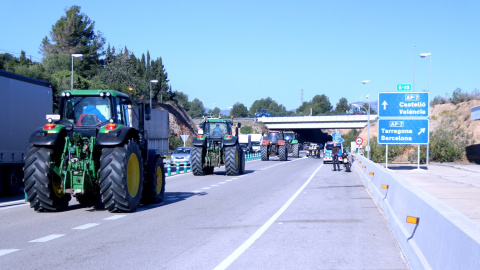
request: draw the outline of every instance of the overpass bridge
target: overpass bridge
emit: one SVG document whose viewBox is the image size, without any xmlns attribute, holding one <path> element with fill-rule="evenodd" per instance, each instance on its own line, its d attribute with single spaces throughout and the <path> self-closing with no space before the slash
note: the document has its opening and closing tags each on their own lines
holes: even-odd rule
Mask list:
<svg viewBox="0 0 480 270">
<path fill-rule="evenodd" d="M 301 129 L 359 129 L 363 128 L 367 125 L 369 116 L 370 118 L 370 122 L 375 121 L 377 117 L 376 113 L 371 115 L 331 115 L 309 116 L 296 116 L 274 117 L 263 117 L 255 119 L 258 122 L 262 122 L 266 125 L 268 129 L 294 129 L 292 130 Z"/>
</svg>

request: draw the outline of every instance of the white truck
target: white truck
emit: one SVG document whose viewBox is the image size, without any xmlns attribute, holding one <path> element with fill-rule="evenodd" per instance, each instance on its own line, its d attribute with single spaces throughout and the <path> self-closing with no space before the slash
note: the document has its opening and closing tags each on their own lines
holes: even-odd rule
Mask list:
<svg viewBox="0 0 480 270">
<path fill-rule="evenodd" d="M 0 70 L 0 100 L 2 100 L 2 106 L 0 106 L 0 124 L 1 128 L 0 137 L 0 195 L 13 195 L 20 192 L 23 181 L 23 174 L 24 158 L 29 146 L 29 139 L 35 129 L 44 125 L 46 121 L 46 114 L 52 114 L 52 83 L 35 79 Z"/>
<path fill-rule="evenodd" d="M 250 134 L 251 138 L 251 141 L 253 152 L 257 153 L 260 152 L 260 146 L 261 142 L 263 139 L 262 134 Z"/>
</svg>

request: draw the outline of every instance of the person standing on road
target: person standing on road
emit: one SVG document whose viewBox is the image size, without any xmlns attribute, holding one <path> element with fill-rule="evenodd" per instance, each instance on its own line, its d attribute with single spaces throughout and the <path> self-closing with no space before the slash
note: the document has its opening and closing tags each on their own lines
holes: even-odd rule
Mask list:
<svg viewBox="0 0 480 270">
<path fill-rule="evenodd" d="M 340 146 L 337 145 L 337 143 L 334 143 L 332 148 L 333 166 L 333 171 L 337 171 L 336 167 L 337 169 L 338 167 L 338 171 L 340 171 L 340 167 L 338 161 L 338 157 Z"/>
</svg>

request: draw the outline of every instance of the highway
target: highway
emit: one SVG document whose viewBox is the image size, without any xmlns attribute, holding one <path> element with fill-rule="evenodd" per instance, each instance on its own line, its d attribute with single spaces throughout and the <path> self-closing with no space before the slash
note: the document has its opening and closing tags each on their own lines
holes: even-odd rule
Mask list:
<svg viewBox="0 0 480 270">
<path fill-rule="evenodd" d="M 222 168 L 216 170 L 213 176 L 194 177 L 191 173 L 167 177 L 166 198 L 162 204 L 139 207 L 136 213 L 114 214 L 104 210 L 79 206 L 73 198 L 67 211 L 56 213 L 37 213 L 21 200 L 5 200 L 0 205 L 0 263 L 3 269 L 140 269 L 410 269 L 402 252 L 382 213 L 365 188 L 356 172 L 334 172 L 330 164 L 323 165 L 321 159 L 305 158 L 291 159 L 284 163 L 273 157 L 271 161 L 249 161 L 246 165 L 246 174 L 239 176 L 226 176 Z"/>
</svg>

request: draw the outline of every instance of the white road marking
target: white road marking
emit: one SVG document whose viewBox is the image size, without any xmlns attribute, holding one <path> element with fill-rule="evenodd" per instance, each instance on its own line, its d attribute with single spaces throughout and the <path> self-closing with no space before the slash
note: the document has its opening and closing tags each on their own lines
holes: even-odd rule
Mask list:
<svg viewBox="0 0 480 270">
<path fill-rule="evenodd" d="M 57 238 L 59 238 L 65 236 L 65 234 L 53 234 L 48 236 L 47 236 L 33 240 L 29 241 L 30 242 L 45 242 L 56 239 Z"/>
<path fill-rule="evenodd" d="M 219 185 L 214 185 L 216 184 L 212 185 L 210 186 L 212 187 L 217 187 Z"/>
<path fill-rule="evenodd" d="M 232 263 L 250 247 L 280 216 L 291 204 L 305 188 L 311 181 L 315 175 L 320 169 L 323 165 L 323 162 L 312 174 L 309 178 L 282 207 L 261 227 L 248 239 L 239 247 L 224 260 L 217 266 L 213 269 L 225 269 Z"/>
<path fill-rule="evenodd" d="M 113 215 L 115 216 L 111 216 L 107 218 L 102 219 L 104 220 L 116 220 L 120 218 L 127 216 L 125 215 Z"/>
<path fill-rule="evenodd" d="M 196 191 L 191 191 L 191 193 L 200 193 L 203 191 L 199 190 L 194 190 Z"/>
<path fill-rule="evenodd" d="M 226 180 L 226 182 L 231 182 L 233 180 Z"/>
<path fill-rule="evenodd" d="M 220 182 L 217 184 L 226 184 L 226 182 Z"/>
<path fill-rule="evenodd" d="M 18 249 L 0 249 L 0 256 L 1 256 L 14 252 L 20 250 Z"/>
<path fill-rule="evenodd" d="M 26 203 L 25 204 L 21 204 L 9 206 L 7 206 L 0 208 L 0 211 L 3 210 L 14 208 L 24 206 L 30 205 Z"/>
<path fill-rule="evenodd" d="M 87 224 L 86 224 L 73 228 L 74 229 L 82 230 L 90 228 L 101 224 L 97 223 L 89 223 Z"/>
<path fill-rule="evenodd" d="M 19 204 L 26 205 L 27 205 L 27 204 L 24 199 L 19 200 L 11 201 L 10 201 L 2 203 L 0 203 L 0 207 L 4 206 L 15 205 Z"/>
<path fill-rule="evenodd" d="M 200 189 L 206 190 L 210 189 L 210 187 L 205 187 L 203 188 Z"/>
</svg>

